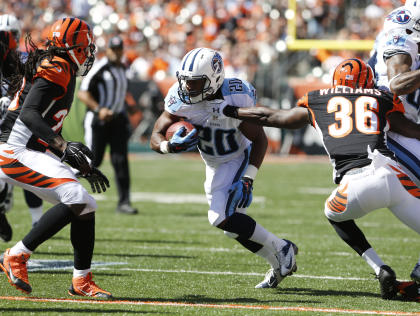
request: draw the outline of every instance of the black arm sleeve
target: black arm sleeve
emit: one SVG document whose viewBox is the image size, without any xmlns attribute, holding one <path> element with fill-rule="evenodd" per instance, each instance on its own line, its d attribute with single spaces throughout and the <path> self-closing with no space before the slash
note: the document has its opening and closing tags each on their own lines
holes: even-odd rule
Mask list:
<svg viewBox="0 0 420 316">
<path fill-rule="evenodd" d="M 35 136 L 49 143 L 54 139 L 57 135 L 45 121 L 42 116 L 42 112 L 52 103 L 54 99 L 63 95 L 64 89 L 60 86 L 42 78 L 36 78 L 30 89 L 28 94 L 25 99 L 19 118 L 30 130 Z"/>
</svg>

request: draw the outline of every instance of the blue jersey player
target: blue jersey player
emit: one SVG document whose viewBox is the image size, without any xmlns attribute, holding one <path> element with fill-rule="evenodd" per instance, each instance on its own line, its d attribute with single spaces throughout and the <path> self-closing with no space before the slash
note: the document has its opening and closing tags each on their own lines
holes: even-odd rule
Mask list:
<svg viewBox="0 0 420 316">
<path fill-rule="evenodd" d="M 220 110 L 226 103 L 240 107 L 252 107 L 256 105 L 256 93 L 254 87 L 248 82 L 235 78 L 225 78 L 223 60 L 217 51 L 206 48 L 196 48 L 186 54 L 182 60 L 177 75 L 178 80 L 170 89 L 165 99 L 165 110 L 156 121 L 151 138 L 151 149 L 163 154 L 183 152 L 197 147 L 206 165 L 206 178 L 204 187 L 209 206 L 208 217 L 210 224 L 224 231 L 227 236 L 235 239 L 248 250 L 264 258 L 271 266 L 264 280 L 255 287 L 260 288 L 274 288 L 287 276 L 296 271 L 296 260 L 297 248 L 295 244 L 285 239 L 280 239 L 257 223 L 245 213 L 252 200 L 252 185 L 265 154 L 267 146 L 267 139 L 262 127 L 224 116 Z M 169 126 L 182 119 L 191 123 L 197 128 L 182 138 L 183 128 L 179 129 L 170 140 L 165 140 L 165 133 Z"/>
</svg>

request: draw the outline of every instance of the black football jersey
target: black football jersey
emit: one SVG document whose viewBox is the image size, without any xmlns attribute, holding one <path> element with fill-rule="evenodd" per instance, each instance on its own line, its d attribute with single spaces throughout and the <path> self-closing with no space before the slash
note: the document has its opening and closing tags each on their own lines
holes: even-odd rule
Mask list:
<svg viewBox="0 0 420 316">
<path fill-rule="evenodd" d="M 8 109 L 5 119 L 1 126 L 1 130 L 0 141 L 19 146 L 25 146 L 30 149 L 44 152 L 48 147 L 48 142 L 61 132 L 63 122 L 69 111 L 73 101 L 75 86 L 75 77 L 68 61 L 59 57 L 54 57 L 52 61 L 43 60 L 41 65 L 45 67 L 38 67 L 37 71 L 32 83 L 27 82 L 23 80 L 21 89 L 17 92 Z"/>
<path fill-rule="evenodd" d="M 384 155 L 395 159 L 393 154 L 386 145 L 386 132 L 389 127 L 387 123 L 387 116 L 390 112 L 397 111 L 404 113 L 404 108 L 399 98 L 387 91 L 375 89 L 355 89 L 343 86 L 337 86 L 333 88 L 311 91 L 298 101 L 298 106 L 307 107 L 310 114 L 311 123 L 315 128 L 322 138 L 324 146 L 334 166 L 334 180 L 338 184 L 346 172 L 351 169 L 366 166 L 372 162 L 368 157 L 368 146 L 372 151 L 376 149 Z"/>
</svg>

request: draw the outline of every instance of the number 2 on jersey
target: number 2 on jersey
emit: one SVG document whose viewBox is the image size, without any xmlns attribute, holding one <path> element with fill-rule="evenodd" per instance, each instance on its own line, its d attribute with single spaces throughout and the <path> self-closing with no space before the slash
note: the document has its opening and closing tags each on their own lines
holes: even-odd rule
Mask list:
<svg viewBox="0 0 420 316">
<path fill-rule="evenodd" d="M 328 130 L 330 135 L 335 138 L 341 138 L 346 136 L 352 132 L 355 127 L 360 132 L 364 134 L 379 134 L 379 119 L 377 114 L 378 106 L 377 100 L 373 97 L 365 96 L 358 97 L 354 102 L 344 97 L 338 96 L 330 99 L 327 106 L 327 113 L 335 113 L 335 119 L 339 123 L 334 123 L 328 126 Z M 354 115 L 352 115 L 354 110 Z"/>
</svg>

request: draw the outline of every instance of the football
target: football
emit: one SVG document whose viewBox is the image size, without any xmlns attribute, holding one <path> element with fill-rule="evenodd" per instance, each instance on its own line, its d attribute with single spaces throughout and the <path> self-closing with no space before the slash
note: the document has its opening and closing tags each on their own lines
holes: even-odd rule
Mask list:
<svg viewBox="0 0 420 316">
<path fill-rule="evenodd" d="M 167 140 L 169 141 L 172 137 L 175 132 L 182 127 L 185 127 L 185 131 L 183 132 L 181 136 L 185 136 L 186 135 L 194 129 L 194 126 L 190 123 L 186 121 L 178 121 L 169 126 L 167 130 L 165 135 Z"/>
</svg>

